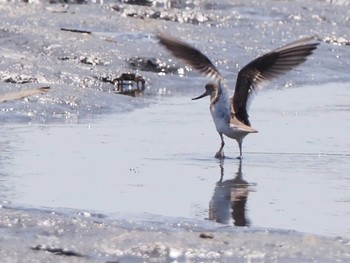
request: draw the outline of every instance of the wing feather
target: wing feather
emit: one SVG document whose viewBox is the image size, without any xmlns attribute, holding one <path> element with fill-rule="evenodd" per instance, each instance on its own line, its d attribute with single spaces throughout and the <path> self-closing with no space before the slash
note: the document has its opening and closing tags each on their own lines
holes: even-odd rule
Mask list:
<svg viewBox="0 0 350 263">
<path fill-rule="evenodd" d="M 251 98 L 253 91 L 264 82 L 269 81 L 289 71 L 307 60 L 307 57 L 313 53 L 319 43 L 315 42 L 314 38 L 303 38 L 272 51 L 257 58 L 241 69 L 238 75 L 235 89 L 235 93 L 232 102 L 235 116 L 245 124 L 250 126 L 248 111 L 248 102 Z"/>
<path fill-rule="evenodd" d="M 198 50 L 191 46 L 179 40 L 163 34 L 159 33 L 158 32 L 157 37 L 159 39 L 159 43 L 166 47 L 174 56 L 183 60 L 187 64 L 191 66 L 192 68 L 197 70 L 204 75 L 214 79 L 223 79 L 220 73 L 217 69 L 207 57 L 202 53 Z"/>
</svg>

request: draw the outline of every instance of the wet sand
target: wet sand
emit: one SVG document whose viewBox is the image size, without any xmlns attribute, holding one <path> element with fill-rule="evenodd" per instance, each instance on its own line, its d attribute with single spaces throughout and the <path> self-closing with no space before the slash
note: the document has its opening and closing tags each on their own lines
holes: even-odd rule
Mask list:
<svg viewBox="0 0 350 263">
<path fill-rule="evenodd" d="M 327 238 L 309 234 L 307 235 L 288 231 L 278 230 L 232 228 L 186 219 L 160 217 L 156 220 L 145 216 L 141 218 L 128 216 L 128 220 L 115 214 L 112 219 L 100 214 L 92 214 L 66 210 L 65 212 L 16 208 L 16 209 L 4 207 L 1 212 L 2 218 L 0 224 L 2 235 L 0 242 L 0 255 L 3 262 L 21 262 L 25 256 L 26 262 L 52 262 L 56 261 L 73 262 L 159 262 L 178 261 L 223 262 L 227 261 L 242 262 L 338 262 L 347 262 L 349 258 L 349 242 L 341 238 Z"/>
</svg>

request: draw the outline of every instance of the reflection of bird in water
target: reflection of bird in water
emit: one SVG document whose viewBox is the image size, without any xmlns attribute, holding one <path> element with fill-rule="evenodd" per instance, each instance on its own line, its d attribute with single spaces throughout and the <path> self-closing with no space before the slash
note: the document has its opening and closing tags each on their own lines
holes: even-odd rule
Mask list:
<svg viewBox="0 0 350 263">
<path fill-rule="evenodd" d="M 235 226 L 249 226 L 250 224 L 249 220 L 246 217 L 246 204 L 249 192 L 249 183 L 242 178 L 242 163 L 240 159 L 238 170 L 234 179 L 227 180 L 223 181 L 224 172 L 223 161 L 220 163 L 221 175 L 220 181 L 216 183 L 212 199 L 209 205 L 209 220 L 215 221 L 219 223 L 230 224 L 231 217 Z"/>
</svg>

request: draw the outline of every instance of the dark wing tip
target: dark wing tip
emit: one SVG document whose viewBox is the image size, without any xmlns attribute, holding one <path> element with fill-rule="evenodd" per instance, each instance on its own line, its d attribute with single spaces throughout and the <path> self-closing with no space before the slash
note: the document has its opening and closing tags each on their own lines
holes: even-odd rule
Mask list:
<svg viewBox="0 0 350 263">
<path fill-rule="evenodd" d="M 290 43 L 263 55 L 254 60 L 244 67 L 239 73 L 240 76 L 246 78 L 248 82 L 252 84 L 253 88 L 261 82 L 261 81 L 270 80 L 279 76 L 291 70 L 306 61 L 308 56 L 310 56 L 320 43 L 316 41 L 315 37 L 307 37 Z"/>
<path fill-rule="evenodd" d="M 158 32 L 156 35 L 159 41 L 159 43 L 166 47 L 174 56 L 182 60 L 191 67 L 197 70 L 204 75 L 216 79 L 221 78 L 221 74 L 219 72 L 209 59 L 205 55 L 195 48 L 186 43 L 182 41 L 167 35 L 163 33 Z"/>
<path fill-rule="evenodd" d="M 316 39 L 315 37 L 306 37 L 290 43 L 263 55 L 254 60 L 241 69 L 238 75 L 233 101 L 234 109 L 237 118 L 248 125 L 249 123 L 247 109 L 248 111 L 248 101 L 252 94 L 252 90 L 256 89 L 258 85 L 265 81 L 268 81 L 286 73 L 306 61 L 308 56 L 310 56 L 320 43 Z"/>
</svg>

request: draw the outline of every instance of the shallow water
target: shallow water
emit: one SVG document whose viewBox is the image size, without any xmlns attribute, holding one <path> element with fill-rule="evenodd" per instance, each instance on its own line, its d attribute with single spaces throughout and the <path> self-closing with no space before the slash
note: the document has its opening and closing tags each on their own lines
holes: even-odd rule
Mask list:
<svg viewBox="0 0 350 263">
<path fill-rule="evenodd" d="M 26 206 L 61 207 L 94 210 L 104 212 L 147 213 L 168 216 L 204 219 L 210 218 L 223 223 L 233 224 L 243 220 L 250 226 L 297 230 L 325 235 L 350 237 L 348 222 L 350 218 L 348 185 L 350 164 L 348 132 L 350 123 L 347 105 L 349 98 L 339 94 L 346 94 L 349 84 L 327 84 L 319 86 L 308 86 L 291 89 L 261 93 L 252 109 L 252 123 L 259 133 L 248 136 L 243 144 L 244 158 L 241 164 L 243 185 L 232 180 L 237 176 L 240 163 L 236 158 L 238 151 L 236 142 L 226 139 L 226 159 L 222 163 L 213 157 L 220 140 L 213 126 L 207 107 L 207 101 L 197 102 L 190 101 L 188 97 L 177 96 L 160 100 L 156 104 L 126 113 L 106 115 L 95 121 L 86 120 L 80 124 L 28 125 L 7 125 L 2 127 L 2 161 L 2 190 L 1 199 Z M 233 197 L 239 190 L 244 192 L 243 208 L 234 207 Z M 241 210 L 240 219 L 232 220 L 232 208 Z M 312 101 L 306 100 L 309 94 L 315 95 Z M 224 182 L 218 183 L 222 174 Z"/>
</svg>

